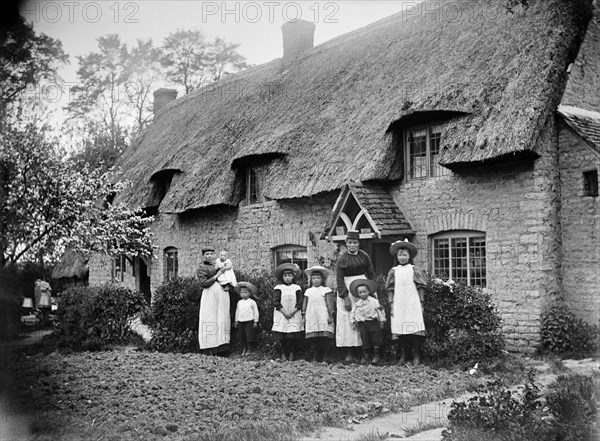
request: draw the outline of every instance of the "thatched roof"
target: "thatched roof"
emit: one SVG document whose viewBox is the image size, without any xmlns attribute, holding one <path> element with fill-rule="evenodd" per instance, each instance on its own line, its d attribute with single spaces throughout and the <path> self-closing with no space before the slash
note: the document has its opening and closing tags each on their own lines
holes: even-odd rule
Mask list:
<svg viewBox="0 0 600 441">
<path fill-rule="evenodd" d="M 71 248 L 68 248 L 54 267 L 52 273 L 52 279 L 64 279 L 77 278 L 75 279 L 83 280 L 87 278 L 89 273 L 88 263 L 88 259 Z"/>
<path fill-rule="evenodd" d="M 240 175 L 231 162 L 248 156 L 277 155 L 268 170 L 266 196 L 273 199 L 300 198 L 343 188 L 345 181 L 394 180 L 402 177 L 401 157 L 387 130 L 393 122 L 417 112 L 444 110 L 468 115 L 454 120 L 442 141 L 442 163 L 447 166 L 486 161 L 522 153 L 535 154 L 537 139 L 543 126 L 556 107 L 564 88 L 565 68 L 575 54 L 583 24 L 578 20 L 573 3 L 560 0 L 535 1 L 527 11 L 507 14 L 502 1 L 431 1 L 424 9 L 438 9 L 438 14 L 412 15 L 403 12 L 310 49 L 283 71 L 279 59 L 246 71 L 171 102 L 118 162 L 134 186 L 119 198 L 132 205 L 147 205 L 152 197 L 151 175 L 163 169 L 180 169 L 159 209 L 164 212 L 180 212 L 215 205 L 237 205 L 242 197 Z"/>
<path fill-rule="evenodd" d="M 600 111 L 600 3 L 596 1 L 592 19 L 589 22 L 586 34 L 576 59 L 571 67 L 571 71 L 569 75 L 569 79 L 561 102 L 561 106 L 566 106 L 577 107 L 581 109 L 595 111 Z"/>
</svg>

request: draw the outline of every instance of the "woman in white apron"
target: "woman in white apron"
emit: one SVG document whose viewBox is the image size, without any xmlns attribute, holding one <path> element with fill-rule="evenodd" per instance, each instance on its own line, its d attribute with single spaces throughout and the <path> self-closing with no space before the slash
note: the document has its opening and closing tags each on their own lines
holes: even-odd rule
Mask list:
<svg viewBox="0 0 600 441">
<path fill-rule="evenodd" d="M 354 304 L 358 299 L 349 292 L 349 287 L 351 282 L 357 279 L 367 279 L 374 280 L 375 276 L 371 259 L 367 253 L 359 249 L 359 232 L 355 230 L 349 230 L 347 233 L 346 243 L 347 251 L 341 254 L 336 264 L 336 278 L 338 294 L 336 305 L 336 346 L 346 348 L 346 354 L 345 361 L 352 361 L 354 348 L 363 346 L 358 330 L 352 328 L 350 313 Z"/>
<path fill-rule="evenodd" d="M 229 350 L 231 323 L 230 312 L 230 299 L 229 295 L 223 288 L 218 281 L 218 277 L 226 271 L 225 267 L 218 270 L 214 267 L 215 256 L 213 247 L 206 247 L 202 249 L 203 257 L 203 262 L 199 267 L 197 271 L 197 277 L 203 289 L 200 302 L 199 315 L 199 330 L 198 334 L 199 342 L 199 346 L 202 352 L 210 354 L 225 353 Z"/>
<path fill-rule="evenodd" d="M 272 330 L 274 338 L 281 342 L 281 360 L 294 360 L 296 351 L 296 342 L 304 337 L 304 326 L 301 313 L 303 300 L 303 295 L 301 287 L 295 283 L 299 279 L 301 274 L 298 265 L 290 263 L 285 263 L 278 266 L 275 271 L 275 277 L 279 283 L 274 287 L 273 298 L 274 313 Z"/>
<path fill-rule="evenodd" d="M 426 277 L 421 269 L 413 265 L 413 259 L 418 253 L 416 246 L 406 240 L 398 241 L 391 245 L 390 252 L 399 263 L 389 271 L 386 284 L 391 313 L 391 324 L 392 340 L 398 341 L 400 352 L 399 364 L 404 364 L 408 358 L 412 356 L 414 365 L 420 364 L 421 348 L 425 338 L 425 329 L 422 304 L 427 283 Z"/>
</svg>

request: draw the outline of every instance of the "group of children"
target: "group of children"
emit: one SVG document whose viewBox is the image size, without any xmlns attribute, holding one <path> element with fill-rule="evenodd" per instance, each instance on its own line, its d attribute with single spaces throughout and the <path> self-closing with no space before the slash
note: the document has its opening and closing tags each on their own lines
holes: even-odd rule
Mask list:
<svg viewBox="0 0 600 441">
<path fill-rule="evenodd" d="M 296 281 L 301 277 L 301 270 L 296 264 L 286 263 L 276 267 L 275 274 L 278 284 L 274 287 L 273 298 L 274 311 L 272 331 L 275 339 L 280 342 L 281 350 L 280 360 L 294 360 L 297 352 L 297 342 L 304 337 L 312 342 L 313 361 L 322 362 L 327 348 L 334 335 L 335 298 L 332 289 L 324 285 L 331 271 L 321 266 L 314 266 L 305 270 L 310 286 L 304 293 Z M 351 293 L 359 298 L 351 310 L 352 327 L 359 330 L 365 355 L 374 363 L 378 363 L 381 357 L 380 350 L 383 343 L 382 330 L 386 320 L 384 311 L 376 298 L 377 286 L 374 281 L 366 279 L 354 280 L 350 286 Z M 239 340 L 243 346 L 242 357 L 252 352 L 256 343 L 256 329 L 258 325 L 259 315 L 257 304 L 251 297 L 257 294 L 256 286 L 248 282 L 238 282 L 237 288 L 241 298 L 237 305 L 234 325 L 237 329 Z"/>
</svg>

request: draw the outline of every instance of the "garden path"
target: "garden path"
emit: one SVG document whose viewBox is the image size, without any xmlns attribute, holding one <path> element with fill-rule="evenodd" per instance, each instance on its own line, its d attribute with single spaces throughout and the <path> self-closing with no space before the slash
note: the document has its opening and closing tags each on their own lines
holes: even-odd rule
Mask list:
<svg viewBox="0 0 600 441">
<path fill-rule="evenodd" d="M 457 397 L 436 401 L 413 407 L 410 411 L 391 414 L 375 418 L 351 425 L 349 429 L 326 427 L 319 430 L 310 437 L 305 437 L 300 441 L 351 441 L 364 439 L 396 440 L 400 438 L 423 441 L 441 441 L 444 427 L 427 430 L 408 437 L 406 435 L 407 430 L 426 425 L 430 427 L 437 425 L 446 425 L 448 412 L 453 401 L 465 401 L 474 396 L 474 393 L 467 393 Z M 546 362 L 535 360 L 528 360 L 526 365 L 537 371 L 536 381 L 543 390 L 556 379 L 558 375 L 550 372 L 551 368 Z M 575 373 L 588 373 L 593 370 L 600 370 L 600 361 L 589 358 L 582 360 L 563 360 L 562 364 L 565 369 L 565 373 L 569 371 Z M 517 385 L 510 388 L 510 390 L 516 390 L 523 385 Z"/>
</svg>

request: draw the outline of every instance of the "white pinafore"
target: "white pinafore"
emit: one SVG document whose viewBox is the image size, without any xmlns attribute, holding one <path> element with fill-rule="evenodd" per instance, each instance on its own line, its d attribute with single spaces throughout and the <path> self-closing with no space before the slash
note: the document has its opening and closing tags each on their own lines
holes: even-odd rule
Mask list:
<svg viewBox="0 0 600 441">
<path fill-rule="evenodd" d="M 272 332 L 292 333 L 304 331 L 304 328 L 301 311 L 297 311 L 293 317 L 289 320 L 285 318 L 282 312 L 290 313 L 295 309 L 296 303 L 296 292 L 301 289 L 299 285 L 295 284 L 288 285 L 280 284 L 273 289 L 279 289 L 281 292 L 281 310 L 274 309 Z"/>
<path fill-rule="evenodd" d="M 200 349 L 205 349 L 216 348 L 230 342 L 230 298 L 228 293 L 224 291 L 219 283 L 215 282 L 211 287 L 203 289 L 199 313 L 199 332 L 198 336 Z"/>
<path fill-rule="evenodd" d="M 336 302 L 336 347 L 355 347 L 362 346 L 362 341 L 358 329 L 353 329 L 351 325 L 351 311 L 346 311 L 344 304 L 344 299 L 338 296 Z M 359 279 L 366 279 L 366 275 L 361 275 L 344 277 L 344 282 L 348 291 L 348 296 L 350 299 L 352 307 L 358 299 L 349 292 L 349 287 L 352 281 Z"/>
<path fill-rule="evenodd" d="M 414 282 L 414 274 L 413 265 L 409 264 L 405 265 L 399 265 L 393 268 L 395 280 L 394 290 L 393 315 L 391 319 L 391 333 L 397 335 L 416 334 L 421 335 L 425 335 L 425 327 L 424 323 L 421 303 L 419 299 L 418 291 Z"/>
</svg>

